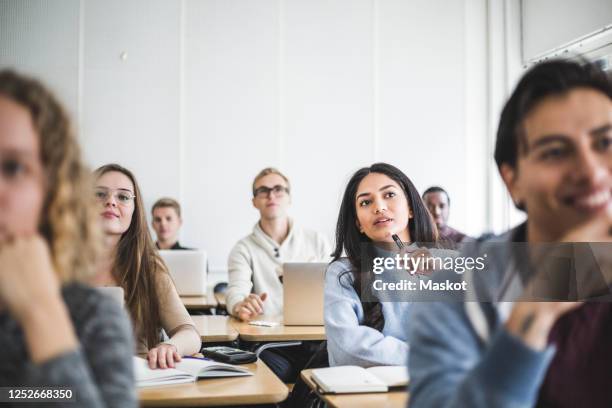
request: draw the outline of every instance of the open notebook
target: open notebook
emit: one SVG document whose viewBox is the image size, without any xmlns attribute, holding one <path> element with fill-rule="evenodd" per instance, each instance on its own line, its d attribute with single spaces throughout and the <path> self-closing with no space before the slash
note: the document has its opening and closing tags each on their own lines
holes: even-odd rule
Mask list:
<svg viewBox="0 0 612 408">
<path fill-rule="evenodd" d="M 146 360 L 138 357 L 134 357 L 133 362 L 136 381 L 138 387 L 165 385 L 193 382 L 200 378 L 228 377 L 253 375 L 253 373 L 245 368 L 228 364 L 207 360 L 184 357 L 180 362 L 175 364 L 176 368 L 160 369 L 153 370 L 149 368 Z"/>
<path fill-rule="evenodd" d="M 312 379 L 317 385 L 322 393 L 358 393 L 381 392 L 387 392 L 390 387 L 402 387 L 407 385 L 409 380 L 406 366 L 383 366 L 371 367 L 366 369 L 358 366 L 339 366 L 335 367 L 316 369 L 312 369 Z"/>
</svg>

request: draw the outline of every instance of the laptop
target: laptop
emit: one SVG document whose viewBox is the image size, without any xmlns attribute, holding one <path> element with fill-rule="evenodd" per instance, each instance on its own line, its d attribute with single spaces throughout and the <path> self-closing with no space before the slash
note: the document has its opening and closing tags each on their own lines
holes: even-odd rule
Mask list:
<svg viewBox="0 0 612 408">
<path fill-rule="evenodd" d="M 178 294 L 182 296 L 205 296 L 207 293 L 207 259 L 206 252 L 199 250 L 160 250 L 159 252 L 166 265 L 171 276 L 175 284 Z"/>
<path fill-rule="evenodd" d="M 284 299 L 283 303 L 284 321 L 284 325 L 289 326 L 293 325 L 308 326 L 306 325 L 319 326 L 324 325 L 323 309 L 324 301 L 324 278 L 328 263 L 309 262 L 299 263 L 283 263 L 283 293 Z"/>
<path fill-rule="evenodd" d="M 124 291 L 122 287 L 116 286 L 110 286 L 106 287 L 95 287 L 101 293 L 112 298 L 114 300 L 123 308 L 125 303 L 124 295 Z"/>
</svg>

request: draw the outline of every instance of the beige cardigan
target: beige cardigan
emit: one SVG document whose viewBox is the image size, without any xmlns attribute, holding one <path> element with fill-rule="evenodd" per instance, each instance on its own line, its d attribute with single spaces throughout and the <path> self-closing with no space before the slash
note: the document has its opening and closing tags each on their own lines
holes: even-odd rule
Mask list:
<svg viewBox="0 0 612 408">
<path fill-rule="evenodd" d="M 257 222 L 254 227 L 252 233 L 238 242 L 231 251 L 228 261 L 228 273 L 229 281 L 226 302 L 228 312 L 233 313 L 234 307 L 252 292 L 258 294 L 266 292 L 268 296 L 264 303 L 264 313 L 270 315 L 279 315 L 283 313 L 283 288 L 279 278 L 282 273 L 282 264 L 286 262 L 326 262 L 330 260 L 331 249 L 327 240 L 321 233 L 297 227 L 290 219 L 290 229 L 288 235 L 281 245 L 271 239 L 261 228 Z"/>
<path fill-rule="evenodd" d="M 170 339 L 162 343 L 175 345 L 179 353 L 182 356 L 195 354 L 201 350 L 201 339 L 199 334 L 191 317 L 188 313 L 179 296 L 172 280 L 168 273 L 159 273 L 158 286 L 158 293 L 160 297 L 160 314 L 162 327 Z M 139 322 L 134 322 L 135 327 L 136 347 L 136 353 L 142 356 L 147 354 L 148 350 Z"/>
</svg>

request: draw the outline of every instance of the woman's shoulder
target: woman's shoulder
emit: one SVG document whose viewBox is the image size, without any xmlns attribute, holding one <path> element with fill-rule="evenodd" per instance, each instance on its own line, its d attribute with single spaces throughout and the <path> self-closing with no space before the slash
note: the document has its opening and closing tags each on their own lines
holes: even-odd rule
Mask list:
<svg viewBox="0 0 612 408">
<path fill-rule="evenodd" d="M 353 267 L 350 262 L 348 258 L 339 258 L 328 265 L 326 273 L 326 279 L 333 279 L 337 281 L 342 277 L 342 279 L 347 279 L 347 283 L 352 283 L 353 279 L 352 275 L 352 271 Z"/>
<path fill-rule="evenodd" d="M 122 307 L 119 301 L 93 287 L 80 283 L 69 283 L 62 288 L 62 295 L 72 321 L 76 334 L 85 350 L 90 350 L 102 347 L 106 349 L 110 347 L 124 347 L 132 348 L 132 326 L 126 311 Z"/>
<path fill-rule="evenodd" d="M 329 263 L 329 264 L 327 268 L 328 273 L 333 272 L 341 272 L 348 271 L 352 270 L 352 266 L 348 258 L 347 257 L 343 257 Z"/>
<path fill-rule="evenodd" d="M 109 299 L 96 288 L 82 283 L 73 282 L 67 284 L 62 287 L 62 295 L 66 303 L 69 308 L 73 305 L 85 308 L 98 305 L 104 307 Z"/>
<path fill-rule="evenodd" d="M 119 302 L 109 296 L 102 293 L 95 288 L 81 283 L 69 283 L 62 288 L 62 296 L 75 324 L 78 325 L 86 320 L 89 321 L 102 318 L 111 319 L 125 319 L 125 314 Z"/>
</svg>

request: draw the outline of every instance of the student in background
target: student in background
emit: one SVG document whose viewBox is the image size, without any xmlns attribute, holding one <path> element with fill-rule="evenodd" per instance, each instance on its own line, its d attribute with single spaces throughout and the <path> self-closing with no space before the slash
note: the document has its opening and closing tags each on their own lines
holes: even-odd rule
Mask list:
<svg viewBox="0 0 612 408">
<path fill-rule="evenodd" d="M 283 296 L 281 277 L 283 262 L 293 262 L 324 261 L 328 259 L 330 251 L 328 242 L 322 234 L 298 227 L 287 213 L 291 202 L 289 179 L 274 168 L 265 168 L 254 178 L 252 204 L 260 212 L 260 218 L 253 228 L 253 232 L 238 242 L 231 251 L 228 262 L 229 284 L 227 295 L 227 307 L 231 314 L 243 320 L 250 320 L 261 314 L 276 315 L 282 314 Z"/>
<path fill-rule="evenodd" d="M 133 407 L 137 405 L 132 369 L 133 340 L 128 318 L 114 300 L 83 284 L 92 275 L 100 236 L 95 209 L 92 201 L 89 172 L 82 164 L 79 148 L 64 110 L 57 101 L 39 82 L 6 70 L 0 72 L 0 350 L 0 385 L 18 390 L 28 387 L 70 388 L 79 407 Z"/>
<path fill-rule="evenodd" d="M 328 268 L 325 279 L 325 326 L 330 366 L 345 365 L 356 365 L 364 367 L 380 365 L 402 365 L 406 362 L 409 346 L 406 342 L 406 328 L 412 324 L 409 312 L 412 306 L 411 302 L 383 301 L 371 302 L 361 297 L 366 275 L 373 273 L 369 270 L 363 270 L 363 264 L 372 264 L 374 244 L 395 245 L 391 235 L 397 234 L 410 252 L 418 250 L 415 242 L 435 244 L 437 240 L 436 228 L 417 190 L 407 176 L 394 166 L 384 163 L 377 163 L 357 171 L 349 181 L 343 196 L 336 228 L 336 247 L 333 254 L 333 261 Z M 439 250 L 431 249 L 430 254 L 435 255 Z"/>
<path fill-rule="evenodd" d="M 432 186 L 423 192 L 423 200 L 431 214 L 438 229 L 439 236 L 441 241 L 449 241 L 456 244 L 460 243 L 466 236 L 465 234 L 452 228 L 447 224 L 450 210 L 450 198 L 447 192 L 443 188 L 436 186 Z"/>
<path fill-rule="evenodd" d="M 161 368 L 174 367 L 174 361 L 181 361 L 181 356 L 189 355 L 199 352 L 201 345 L 200 337 L 189 314 L 181 301 L 165 265 L 156 250 L 149 233 L 141 194 L 134 175 L 128 170 L 116 164 L 110 164 L 98 168 L 95 173 L 95 195 L 100 205 L 99 212 L 105 237 L 105 263 L 100 266 L 96 281 L 99 286 L 120 286 L 124 289 L 127 306 L 134 324 L 137 343 L 136 353 L 140 355 L 146 355 L 151 368 Z M 162 328 L 168 334 L 170 340 L 162 341 Z"/>
<path fill-rule="evenodd" d="M 178 240 L 179 230 L 182 225 L 181 208 L 178 202 L 171 198 L 161 198 L 155 202 L 152 208 L 152 226 L 156 233 L 157 238 L 156 245 L 158 249 L 183 250 L 190 249 L 181 246 Z"/>
<path fill-rule="evenodd" d="M 329 257 L 330 249 L 327 241 L 322 234 L 298 227 L 287 213 L 291 201 L 289 180 L 279 171 L 273 168 L 265 168 L 255 177 L 252 187 L 253 196 L 252 204 L 260 212 L 260 218 L 253 228 L 253 232 L 238 242 L 231 251 L 228 262 L 229 285 L 227 292 L 227 311 L 242 320 L 251 320 L 264 313 L 272 316 L 282 314 L 283 310 L 282 263 L 290 262 L 326 261 Z M 264 351 L 261 356 L 283 381 L 294 381 L 300 367 L 304 365 L 309 355 L 299 346 Z"/>
<path fill-rule="evenodd" d="M 579 303 L 573 302 L 452 302 L 420 303 L 415 310 L 415 323 L 409 337 L 412 346 L 409 361 L 411 376 L 410 407 L 520 407 L 543 406 L 566 407 L 611 407 L 610 368 L 612 364 L 612 304 L 608 302 Z M 482 253 L 494 249 L 506 248 L 499 261 L 489 260 L 486 280 L 492 282 L 511 277 L 520 294 L 530 287 L 541 263 L 533 265 L 536 272 L 530 272 L 518 267 L 522 260 L 512 255 L 513 242 L 541 243 L 568 242 L 611 242 L 612 217 L 612 81 L 595 65 L 553 60 L 535 66 L 523 76 L 503 109 L 497 134 L 495 158 L 500 173 L 516 206 L 527 214 L 526 222 L 501 236 L 479 243 Z M 600 264 L 601 269 L 610 271 L 611 264 Z M 501 288 L 492 287 L 494 295 Z"/>
</svg>

